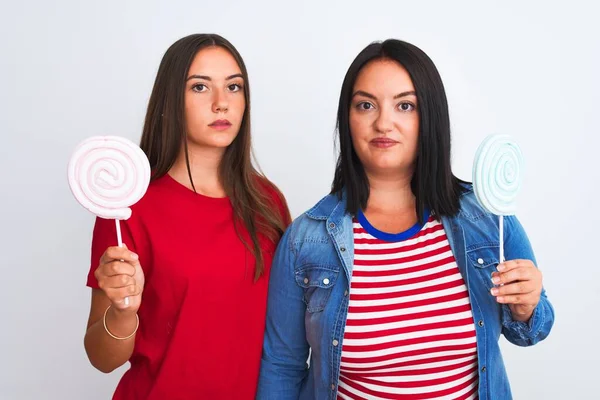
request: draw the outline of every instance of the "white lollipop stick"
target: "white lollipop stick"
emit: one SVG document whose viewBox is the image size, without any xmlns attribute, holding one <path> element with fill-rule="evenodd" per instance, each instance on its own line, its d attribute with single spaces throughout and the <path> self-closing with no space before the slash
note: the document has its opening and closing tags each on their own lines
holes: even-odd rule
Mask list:
<svg viewBox="0 0 600 400">
<path fill-rule="evenodd" d="M 136 144 L 125 138 L 114 136 L 96 136 L 88 139 L 79 144 L 72 155 L 68 167 L 68 180 L 71 191 L 78 202 L 92 213 L 102 218 L 109 219 L 115 219 L 118 246 L 123 247 L 120 220 L 127 220 L 131 215 L 130 207 L 139 201 L 145 193 L 149 185 L 151 172 L 149 162 L 145 154 Z M 127 296 L 123 301 L 126 307 L 130 304 Z"/>
<path fill-rule="evenodd" d="M 491 213 L 499 216 L 500 262 L 504 261 L 504 238 L 503 215 L 514 215 L 516 208 L 516 198 L 521 186 L 521 173 L 523 158 L 519 146 L 507 135 L 492 135 L 483 140 L 477 151 L 473 167 L 473 183 L 475 195 L 482 207 Z"/>
<path fill-rule="evenodd" d="M 117 237 L 118 247 L 123 247 L 122 237 L 120 225 L 120 221 L 119 219 L 115 219 Z M 123 300 L 125 307 L 129 307 L 129 297 L 125 297 Z M 125 260 L 121 260 L 122 262 Z"/>
<path fill-rule="evenodd" d="M 122 237 L 120 225 L 120 220 L 118 219 L 115 220 L 116 225 L 116 229 L 118 245 L 119 247 L 123 247 Z"/>
<path fill-rule="evenodd" d="M 499 253 L 499 259 L 500 263 L 505 261 L 504 256 L 504 251 L 503 244 L 504 240 L 503 239 L 504 235 L 503 222 L 503 216 L 499 216 L 499 236 L 500 240 Z"/>
</svg>

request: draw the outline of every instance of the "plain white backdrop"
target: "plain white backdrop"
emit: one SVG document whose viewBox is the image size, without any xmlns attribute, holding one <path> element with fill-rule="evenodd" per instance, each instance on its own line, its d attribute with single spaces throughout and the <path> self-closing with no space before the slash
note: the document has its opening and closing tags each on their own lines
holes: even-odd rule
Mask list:
<svg viewBox="0 0 600 400">
<path fill-rule="evenodd" d="M 335 116 L 342 79 L 354 56 L 371 41 L 393 37 L 413 42 L 431 56 L 444 79 L 450 104 L 453 132 L 453 169 L 459 177 L 470 180 L 474 153 L 481 140 L 490 133 L 510 133 L 521 146 L 526 162 L 518 214 L 532 241 L 556 315 L 555 328 L 547 340 L 532 348 L 518 348 L 503 340 L 503 353 L 516 399 L 596 399 L 599 372 L 600 283 L 598 189 L 600 79 L 598 6 L 591 2 L 508 1 L 312 1 L 291 3 L 280 1 L 2 1 L 0 9 L 0 167 L 1 173 L 0 222 L 0 399 L 109 399 L 125 368 L 106 376 L 89 365 L 82 343 L 89 309 L 90 291 L 85 285 L 93 216 L 76 203 L 68 188 L 66 166 L 71 152 L 80 141 L 92 135 L 120 135 L 138 142 L 149 95 L 162 54 L 175 40 L 190 33 L 215 32 L 227 37 L 242 53 L 250 73 L 254 146 L 263 171 L 284 191 L 295 218 L 328 192 L 333 173 Z"/>
</svg>

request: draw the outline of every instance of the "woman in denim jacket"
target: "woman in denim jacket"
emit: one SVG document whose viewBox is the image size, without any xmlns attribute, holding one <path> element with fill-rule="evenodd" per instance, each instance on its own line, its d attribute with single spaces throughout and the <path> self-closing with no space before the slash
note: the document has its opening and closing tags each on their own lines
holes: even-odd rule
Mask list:
<svg viewBox="0 0 600 400">
<path fill-rule="evenodd" d="M 430 58 L 415 46 L 395 39 L 367 46 L 352 63 L 343 82 L 338 111 L 339 155 L 331 193 L 292 223 L 278 246 L 271 273 L 265 338 L 258 392 L 258 399 L 463 399 L 511 399 L 511 392 L 498 342 L 501 334 L 518 346 L 531 346 L 547 337 L 553 324 L 554 312 L 542 286 L 542 277 L 526 234 L 516 217 L 505 217 L 504 249 L 506 261 L 499 260 L 498 219 L 480 207 L 470 185 L 451 174 L 450 127 L 447 101 L 440 75 Z"/>
</svg>

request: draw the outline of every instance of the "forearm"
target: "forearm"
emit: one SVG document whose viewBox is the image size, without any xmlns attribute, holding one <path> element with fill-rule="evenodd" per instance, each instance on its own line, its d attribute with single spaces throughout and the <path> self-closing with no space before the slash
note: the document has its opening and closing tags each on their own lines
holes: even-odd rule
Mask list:
<svg viewBox="0 0 600 400">
<path fill-rule="evenodd" d="M 105 373 L 111 372 L 126 363 L 130 358 L 134 348 L 135 338 L 135 334 L 130 338 L 123 340 L 119 340 L 112 337 L 108 334 L 104 326 L 104 318 L 101 318 L 88 327 L 84 340 L 84 345 L 89 359 L 92 365 L 99 370 Z M 122 338 L 129 336 L 136 330 L 137 322 L 136 314 L 128 311 L 117 311 L 111 307 L 106 314 L 106 326 L 113 335 Z"/>
<path fill-rule="evenodd" d="M 515 320 L 509 306 L 503 305 L 503 332 L 508 341 L 519 346 L 531 346 L 545 339 L 552 329 L 554 322 L 554 308 L 543 293 L 538 304 L 530 317 L 526 322 Z"/>
</svg>

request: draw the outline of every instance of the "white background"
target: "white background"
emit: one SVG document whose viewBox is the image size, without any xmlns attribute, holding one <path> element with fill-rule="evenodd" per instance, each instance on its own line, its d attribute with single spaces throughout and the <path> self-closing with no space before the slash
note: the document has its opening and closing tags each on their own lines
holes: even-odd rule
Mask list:
<svg viewBox="0 0 600 400">
<path fill-rule="evenodd" d="M 294 216 L 299 215 L 327 193 L 333 175 L 335 115 L 342 78 L 355 55 L 371 41 L 394 37 L 412 42 L 429 54 L 441 72 L 449 97 L 453 131 L 453 169 L 459 177 L 470 180 L 474 153 L 481 140 L 490 133 L 509 133 L 519 142 L 527 161 L 518 214 L 530 237 L 557 315 L 554 331 L 546 341 L 532 348 L 517 348 L 503 340 L 502 349 L 516 399 L 597 399 L 600 315 L 600 283 L 598 189 L 600 79 L 598 5 L 581 1 L 476 2 L 446 1 L 311 1 L 293 4 L 282 1 L 2 1 L 0 9 L 0 160 L 1 182 L 0 266 L 0 399 L 109 399 L 124 369 L 105 376 L 90 365 L 82 347 L 91 290 L 85 287 L 93 216 L 76 203 L 67 186 L 66 167 L 71 151 L 81 140 L 94 135 L 121 135 L 138 142 L 148 99 L 161 56 L 175 40 L 190 33 L 213 32 L 222 34 L 238 48 L 248 65 L 252 94 L 254 145 L 262 169 L 285 193 Z"/>
</svg>

